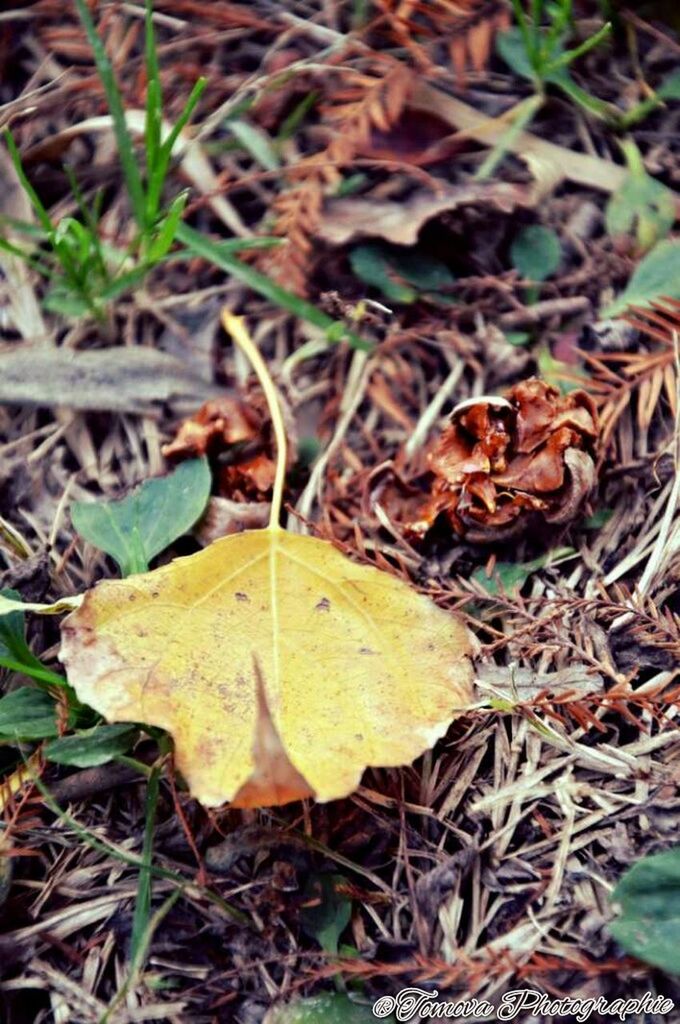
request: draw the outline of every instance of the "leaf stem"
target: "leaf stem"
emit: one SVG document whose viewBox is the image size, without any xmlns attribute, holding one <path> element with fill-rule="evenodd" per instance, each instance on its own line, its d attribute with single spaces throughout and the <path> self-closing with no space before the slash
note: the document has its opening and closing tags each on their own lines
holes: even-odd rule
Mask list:
<svg viewBox="0 0 680 1024">
<path fill-rule="evenodd" d="M 279 521 L 281 512 L 287 460 L 287 443 L 280 401 L 272 377 L 259 351 L 255 345 L 246 328 L 244 318 L 235 315 L 225 307 L 222 311 L 222 323 L 224 327 L 249 360 L 263 389 L 272 421 L 276 443 L 276 468 L 268 529 L 273 532 L 281 529 Z"/>
</svg>

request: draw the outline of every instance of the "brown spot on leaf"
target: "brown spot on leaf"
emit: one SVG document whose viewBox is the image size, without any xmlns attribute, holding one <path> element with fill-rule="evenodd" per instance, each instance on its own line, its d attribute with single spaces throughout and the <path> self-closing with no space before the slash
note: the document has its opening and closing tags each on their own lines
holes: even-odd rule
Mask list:
<svg viewBox="0 0 680 1024">
<path fill-rule="evenodd" d="M 330 609 L 330 602 L 327 597 L 323 597 L 315 606 L 316 611 L 324 612 L 328 612 Z"/>
</svg>

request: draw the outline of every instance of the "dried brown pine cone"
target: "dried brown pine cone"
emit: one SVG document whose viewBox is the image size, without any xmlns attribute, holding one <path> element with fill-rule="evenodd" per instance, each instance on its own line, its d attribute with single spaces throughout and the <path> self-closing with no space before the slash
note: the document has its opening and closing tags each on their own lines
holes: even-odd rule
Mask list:
<svg viewBox="0 0 680 1024">
<path fill-rule="evenodd" d="M 582 390 L 563 395 L 554 387 L 534 377 L 514 385 L 506 398 L 491 397 L 466 400 L 453 411 L 451 423 L 435 442 L 428 455 L 429 468 L 434 475 L 431 496 L 418 520 L 409 525 L 411 535 L 423 536 L 441 513 L 446 516 L 457 533 L 474 542 L 487 542 L 512 537 L 528 529 L 537 516 L 550 523 L 563 523 L 575 518 L 596 481 L 595 451 L 598 434 L 597 414 L 591 398 Z"/>
</svg>

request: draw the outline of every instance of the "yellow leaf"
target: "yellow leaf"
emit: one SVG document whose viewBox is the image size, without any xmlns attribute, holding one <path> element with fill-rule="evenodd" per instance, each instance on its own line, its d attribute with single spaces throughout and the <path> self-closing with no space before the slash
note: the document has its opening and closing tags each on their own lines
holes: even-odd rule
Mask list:
<svg viewBox="0 0 680 1024">
<path fill-rule="evenodd" d="M 270 403 L 278 445 L 278 468 L 269 527 L 226 537 L 196 554 L 123 581 L 104 581 L 86 594 L 81 607 L 63 622 L 61 655 L 78 696 L 111 721 L 136 721 L 163 727 L 174 737 L 177 763 L 194 796 L 211 807 L 230 800 L 237 806 L 272 805 L 312 795 L 323 802 L 352 792 L 366 766 L 395 766 L 410 762 L 444 734 L 450 722 L 473 698 L 468 634 L 463 624 L 398 579 L 373 567 L 353 563 L 326 541 L 287 533 L 278 526 L 285 463 L 285 439 L 274 387 L 240 322 L 227 314 L 225 324 L 253 361 Z"/>
<path fill-rule="evenodd" d="M 280 803 L 310 795 L 325 801 L 351 793 L 367 765 L 397 765 L 410 762 L 445 732 L 455 708 L 462 709 L 471 701 L 467 632 L 457 620 L 399 580 L 372 567 L 354 564 L 327 542 L 280 531 L 257 530 L 223 538 L 201 552 L 127 581 L 105 581 L 87 594 L 81 608 L 63 623 L 62 659 L 80 699 L 112 721 L 141 721 L 165 728 L 174 736 L 178 766 L 194 795 L 208 806 L 231 800 L 242 806 Z"/>
</svg>

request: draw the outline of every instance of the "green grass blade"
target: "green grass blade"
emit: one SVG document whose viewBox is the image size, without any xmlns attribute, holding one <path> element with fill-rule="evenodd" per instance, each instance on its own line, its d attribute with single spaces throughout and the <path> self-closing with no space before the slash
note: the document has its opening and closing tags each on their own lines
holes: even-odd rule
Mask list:
<svg viewBox="0 0 680 1024">
<path fill-rule="evenodd" d="M 120 274 L 112 279 L 110 283 L 103 288 L 99 294 L 99 297 L 106 302 L 113 300 L 117 298 L 124 293 L 135 288 L 146 276 L 152 268 L 151 264 L 144 262 L 139 265 L 128 272 Z"/>
<path fill-rule="evenodd" d="M 36 271 L 46 278 L 56 278 L 55 270 L 31 253 L 16 246 L 11 243 L 0 235 L 0 250 L 4 251 L 11 255 L 24 261 Z"/>
<path fill-rule="evenodd" d="M 147 174 L 150 178 L 155 168 L 161 140 L 162 108 L 162 92 L 153 21 L 153 5 L 152 0 L 146 0 L 145 25 L 145 50 L 147 81 L 146 114 L 145 134 Z"/>
<path fill-rule="evenodd" d="M 231 238 L 218 241 L 212 241 L 212 245 L 221 253 L 231 255 L 248 250 L 272 249 L 284 244 L 284 239 L 274 236 L 259 236 L 250 238 Z M 187 256 L 186 250 L 176 250 L 168 255 L 167 259 L 173 261 L 186 260 Z"/>
<path fill-rule="evenodd" d="M 552 61 L 546 69 L 546 74 L 551 74 L 560 69 L 569 65 L 578 58 L 587 53 L 598 45 L 612 32 L 612 24 L 608 21 L 605 25 L 593 35 L 587 39 L 580 45 L 564 53 L 559 57 Z"/>
<path fill-rule="evenodd" d="M 156 161 L 147 186 L 147 193 L 146 206 L 149 225 L 152 225 L 157 217 L 161 194 L 172 154 L 172 150 L 181 132 L 188 122 L 194 111 L 207 84 L 207 79 L 200 78 L 195 84 L 180 117 L 158 150 Z"/>
<path fill-rule="evenodd" d="M 150 252 L 147 259 L 139 264 L 131 270 L 114 277 L 108 285 L 103 288 L 98 297 L 105 301 L 109 301 L 116 298 L 123 293 L 133 288 L 143 280 L 150 271 L 163 262 L 174 262 L 187 259 L 186 250 L 169 252 L 164 257 L 155 257 L 152 262 Z M 241 250 L 254 249 L 268 249 L 281 244 L 282 239 L 262 237 L 250 239 L 229 239 L 216 244 L 223 252 L 230 254 Z M 175 228 L 173 235 L 173 240 L 176 234 Z M 0 246 L 3 244 L 0 238 Z"/>
<path fill-rule="evenodd" d="M 128 974 L 127 978 L 99 1020 L 97 1024 L 108 1024 L 113 1019 L 113 1015 L 124 1000 L 129 992 L 137 983 L 149 950 L 154 934 L 164 918 L 174 905 L 182 894 L 180 890 L 175 890 L 166 899 L 155 913 L 151 916 L 143 933 L 135 956 L 130 958 Z"/>
<path fill-rule="evenodd" d="M 33 207 L 44 230 L 50 237 L 54 231 L 54 226 L 48 212 L 28 178 L 25 172 L 18 148 L 10 131 L 6 128 L 4 136 L 16 174 Z"/>
<path fill-rule="evenodd" d="M 168 136 L 163 143 L 162 148 L 169 158 L 176 141 L 180 133 L 188 123 L 207 85 L 207 78 L 201 77 L 196 82 L 193 87 L 190 95 L 180 116 Z"/>
<path fill-rule="evenodd" d="M 99 236 L 97 218 L 89 208 L 77 181 L 73 170 L 68 164 L 64 166 L 72 192 L 78 204 L 84 222 L 89 230 L 91 247 L 94 254 L 94 261 L 101 277 L 104 281 L 109 277 L 108 270 Z"/>
<path fill-rule="evenodd" d="M 94 24 L 91 14 L 84 0 L 75 0 L 77 11 L 91 47 L 100 79 L 104 88 L 110 113 L 112 118 L 119 156 L 134 216 L 141 230 L 145 227 L 145 209 L 143 183 L 137 163 L 131 135 L 128 129 L 122 97 L 114 76 L 112 66 Z"/>
<path fill-rule="evenodd" d="M 65 678 L 53 672 L 47 668 L 36 665 L 30 665 L 21 661 L 6 657 L 0 657 L 0 667 L 9 671 L 16 672 L 32 678 L 41 683 L 62 688 L 67 687 L 67 682 Z"/>
<path fill-rule="evenodd" d="M 130 960 L 136 962 L 148 927 L 151 911 L 152 878 L 151 873 L 154 832 L 158 802 L 160 779 L 160 769 L 154 766 L 148 780 L 145 810 L 145 825 L 142 852 L 142 865 L 140 872 L 133 919 L 130 949 Z"/>
<path fill-rule="evenodd" d="M 312 304 L 285 289 L 269 278 L 222 249 L 219 244 L 184 223 L 179 223 L 176 238 L 184 244 L 190 254 L 200 256 L 229 273 L 277 306 L 311 323 L 325 331 L 331 341 L 347 340 L 352 347 L 368 351 L 373 347 L 371 343 L 350 330 L 342 321 L 336 321 Z"/>
<path fill-rule="evenodd" d="M 513 143 L 530 122 L 541 107 L 544 101 L 541 95 L 535 94 L 521 101 L 514 109 L 512 120 L 508 127 L 473 176 L 473 180 L 482 181 L 491 177 L 508 152 Z"/>
<path fill-rule="evenodd" d="M 33 223 L 14 218 L 5 214 L 0 214 L 0 226 L 5 226 L 14 230 L 19 233 L 35 240 L 38 242 L 43 242 L 47 240 L 46 234 L 43 228 Z"/>
<path fill-rule="evenodd" d="M 181 193 L 174 199 L 166 213 L 165 217 L 149 247 L 146 257 L 150 264 L 155 264 L 161 261 L 167 254 L 175 239 L 178 225 L 184 212 L 188 198 L 188 191 Z"/>
<path fill-rule="evenodd" d="M 190 880 L 177 872 L 152 865 L 144 865 L 140 858 L 132 854 L 127 854 L 109 842 L 100 839 L 78 823 L 68 812 L 62 809 L 40 777 L 30 769 L 26 760 L 24 760 L 32 781 L 40 793 L 46 806 L 89 847 L 126 865 L 138 868 L 145 866 L 152 876 L 172 881 L 182 891 L 192 884 Z M 228 903 L 218 894 L 206 888 L 200 888 L 201 896 L 217 907 L 235 923 L 250 928 L 254 927 L 249 918 L 242 912 Z"/>
</svg>

